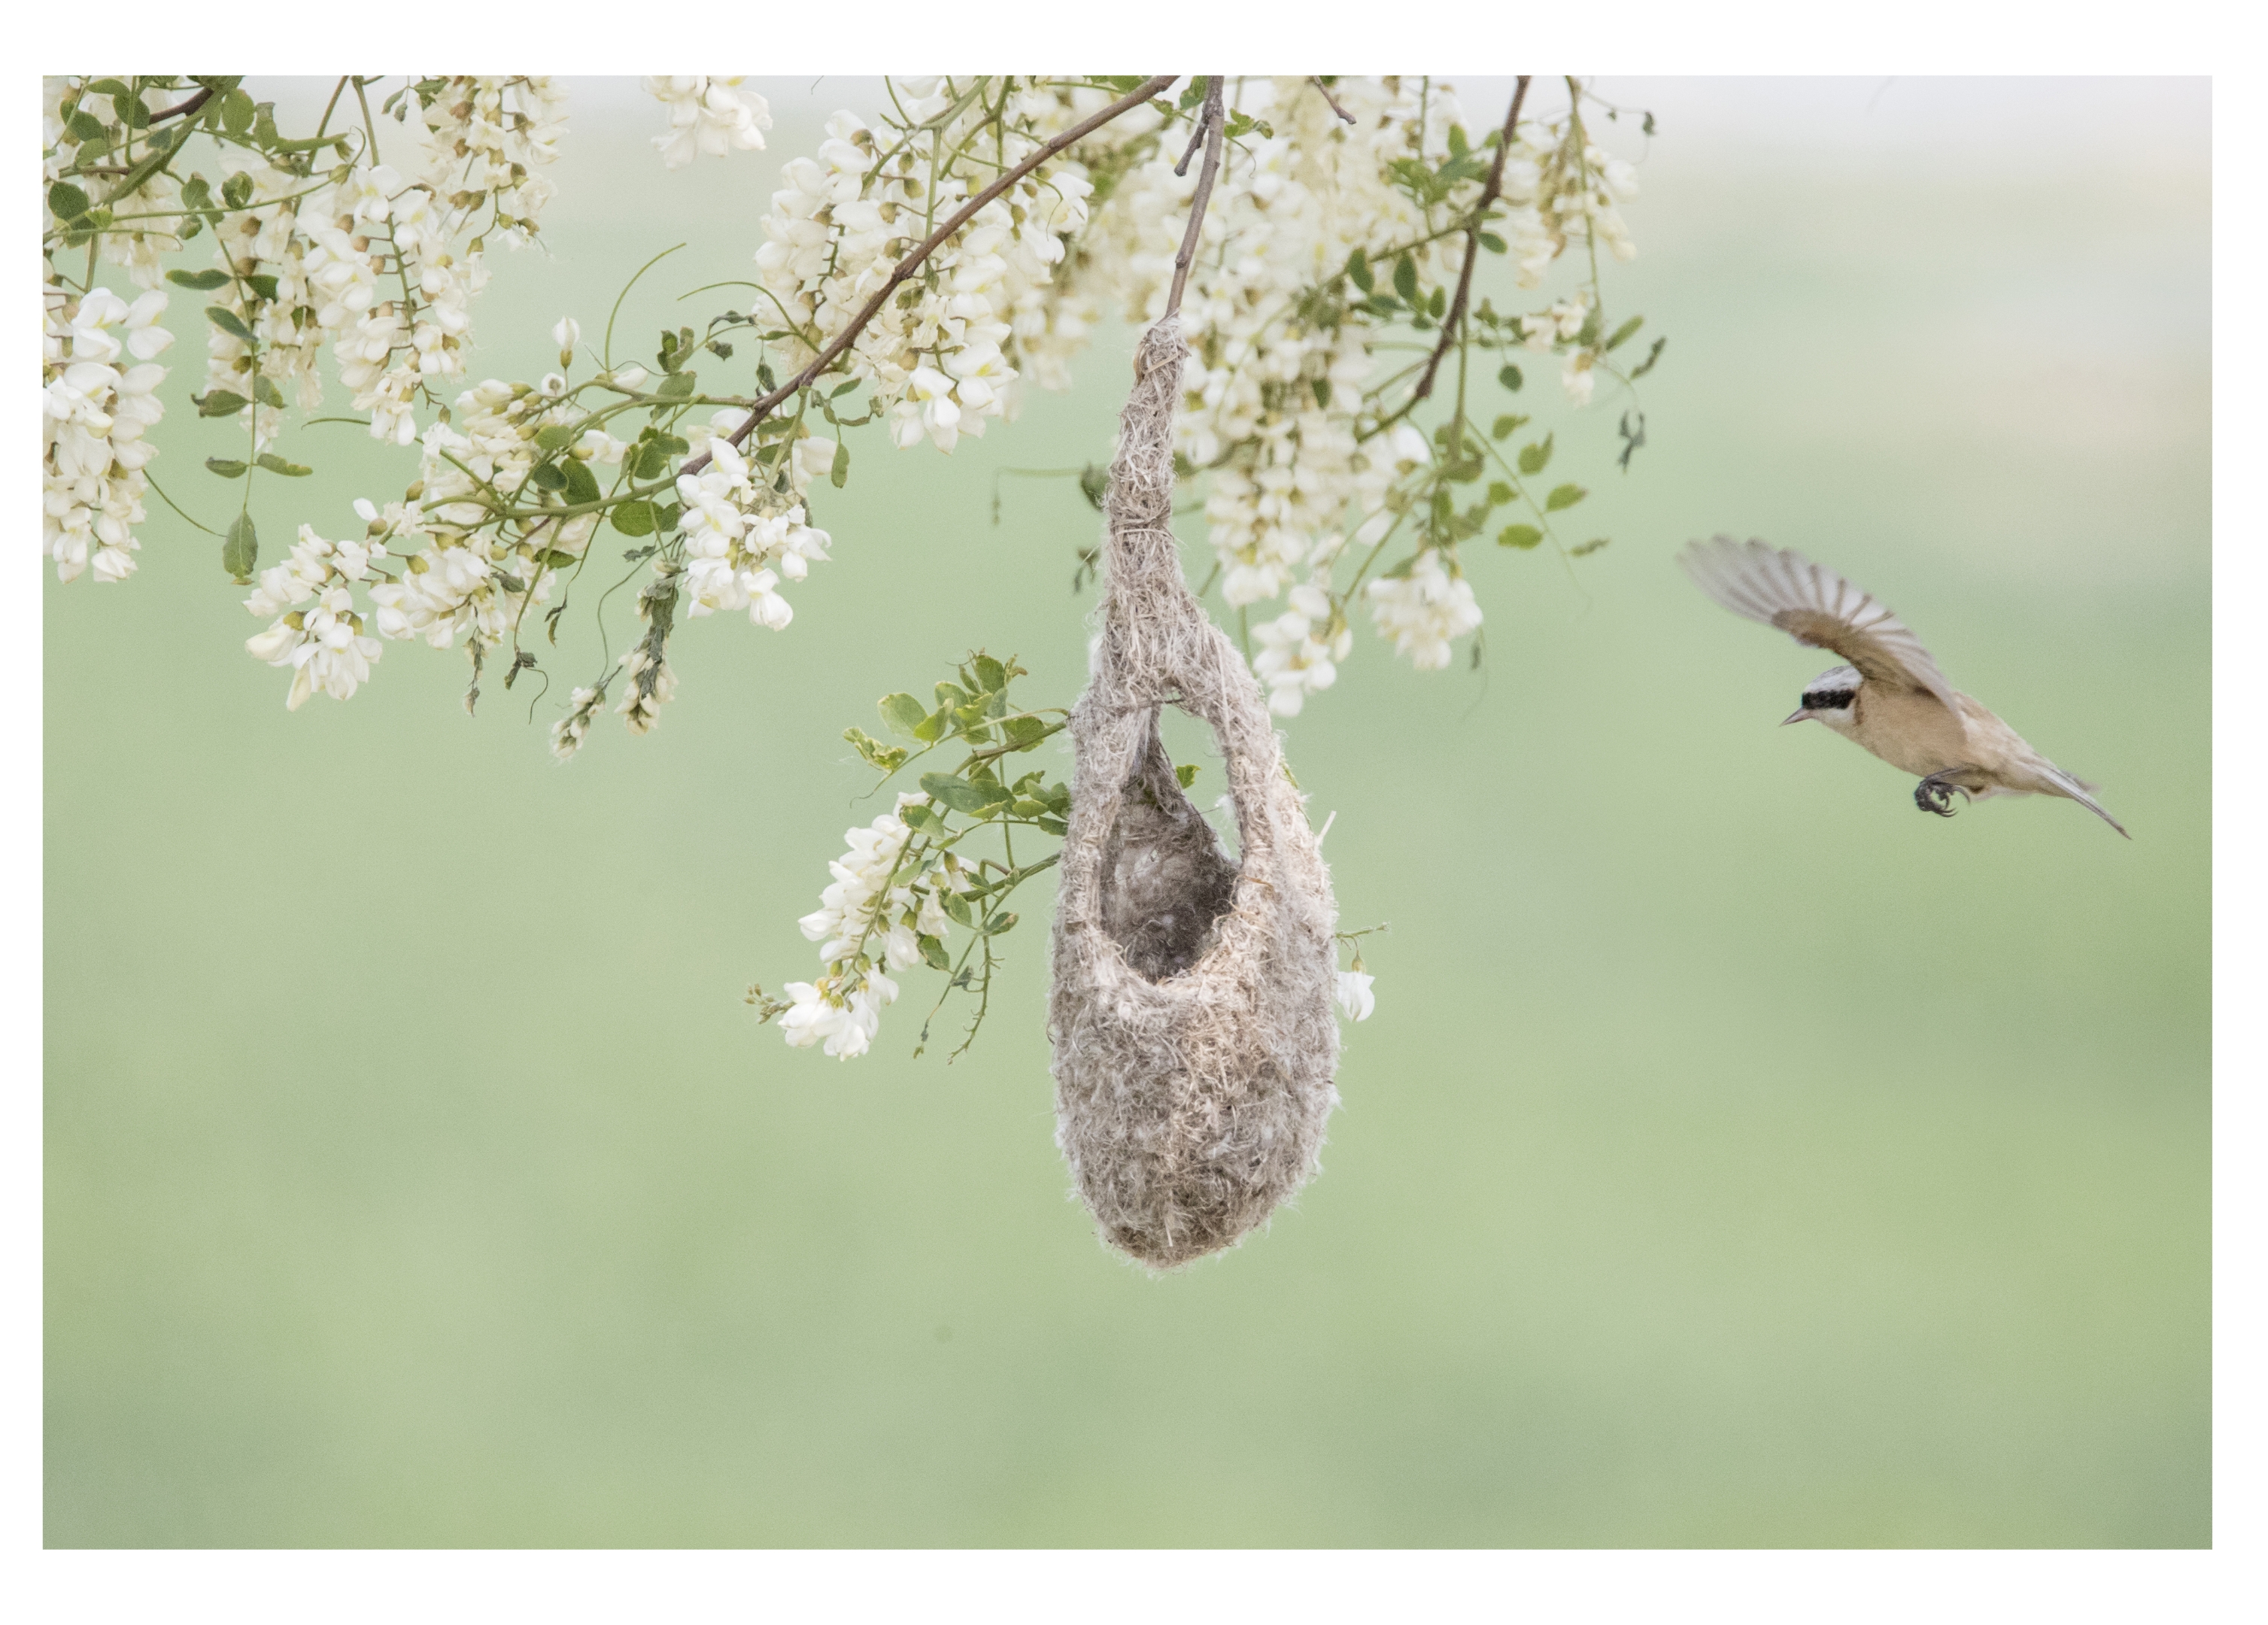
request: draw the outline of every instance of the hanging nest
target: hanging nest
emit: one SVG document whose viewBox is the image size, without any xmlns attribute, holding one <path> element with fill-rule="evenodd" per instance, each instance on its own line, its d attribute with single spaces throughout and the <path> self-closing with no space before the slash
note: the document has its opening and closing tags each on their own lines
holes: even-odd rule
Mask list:
<svg viewBox="0 0 2268 1625">
<path fill-rule="evenodd" d="M 1169 525 L 1174 484 L 1170 436 L 1185 352 L 1179 317 L 1168 316 L 1144 335 L 1110 477 L 1106 584 L 1088 686 L 1069 718 L 1075 764 L 1054 934 L 1050 1020 L 1060 1146 L 1106 1241 L 1148 1266 L 1169 1268 L 1238 1243 L 1316 1171 L 1327 1118 L 1336 1104 L 1336 909 L 1326 869 L 1256 682 L 1228 639 L 1211 624 L 1184 581 Z M 1161 708 L 1170 703 L 1209 722 L 1223 753 L 1241 849 L 1233 859 L 1182 788 L 1158 731 Z"/>
</svg>

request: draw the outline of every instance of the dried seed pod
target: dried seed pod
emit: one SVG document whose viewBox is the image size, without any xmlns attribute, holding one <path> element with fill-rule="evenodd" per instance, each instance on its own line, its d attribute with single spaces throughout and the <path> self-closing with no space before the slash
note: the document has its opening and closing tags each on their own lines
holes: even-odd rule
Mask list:
<svg viewBox="0 0 2268 1625">
<path fill-rule="evenodd" d="M 1172 494 L 1171 430 L 1185 351 L 1179 318 L 1168 317 L 1144 335 L 1109 482 L 1107 581 L 1089 684 L 1069 719 L 1075 765 L 1054 936 L 1050 1016 L 1060 1146 L 1106 1241 L 1152 1267 L 1171 1267 L 1236 1244 L 1315 1171 L 1326 1119 L 1336 1104 L 1335 901 L 1301 797 L 1283 769 L 1279 742 L 1255 677 L 1186 587 L 1169 527 Z M 1209 722 L 1222 750 L 1240 835 L 1233 860 L 1181 788 L 1157 729 L 1160 709 L 1172 703 Z"/>
</svg>

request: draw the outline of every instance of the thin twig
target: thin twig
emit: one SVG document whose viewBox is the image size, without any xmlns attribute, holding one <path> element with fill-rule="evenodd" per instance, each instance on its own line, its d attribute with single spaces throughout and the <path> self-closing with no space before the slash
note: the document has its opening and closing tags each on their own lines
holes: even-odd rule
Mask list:
<svg viewBox="0 0 2268 1625">
<path fill-rule="evenodd" d="M 175 118 L 193 115 L 210 100 L 214 92 L 212 86 L 205 86 L 179 104 L 150 115 L 149 122 L 152 125 Z"/>
<path fill-rule="evenodd" d="M 1186 174 L 1189 165 L 1198 151 L 1209 130 L 1213 110 L 1211 97 L 1209 90 L 1203 100 L 1199 114 L 1194 123 L 1189 139 L 1173 172 L 1177 178 Z"/>
<path fill-rule="evenodd" d="M 747 420 L 726 440 L 738 448 L 773 409 L 815 380 L 842 354 L 906 279 L 940 246 L 988 204 L 1048 159 L 1170 87 L 1181 75 L 1155 76 L 1135 91 L 1047 142 L 963 205 L 897 265 L 886 283 L 827 347 L 796 376 L 756 401 Z M 705 451 L 685 463 L 681 475 L 697 475 L 711 460 Z"/>
<path fill-rule="evenodd" d="M 1443 323 L 1442 332 L 1412 397 L 1412 402 L 1428 398 L 1441 362 L 1462 327 L 1477 257 L 1483 216 L 1499 194 L 1503 173 L 1530 78 L 1520 75 L 1497 152 L 1485 185 L 1473 211 L 1471 225 L 1468 229 L 1467 249 L 1454 302 Z"/>
<path fill-rule="evenodd" d="M 1188 276 L 1194 260 L 1208 203 L 1220 166 L 1226 119 L 1223 95 L 1225 76 L 1211 76 L 1201 123 L 1209 131 L 1204 159 L 1193 199 L 1184 238 L 1174 262 L 1174 273 L 1164 316 L 1170 318 L 1179 312 Z"/>
<path fill-rule="evenodd" d="M 1335 114 L 1346 124 L 1354 125 L 1359 122 L 1340 104 L 1320 76 L 1311 76 L 1310 81 L 1330 107 Z"/>
</svg>

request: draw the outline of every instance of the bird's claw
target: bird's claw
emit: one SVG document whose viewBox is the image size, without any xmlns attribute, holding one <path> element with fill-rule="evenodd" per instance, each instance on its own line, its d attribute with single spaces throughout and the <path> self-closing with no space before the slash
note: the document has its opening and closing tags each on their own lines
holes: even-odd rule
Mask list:
<svg viewBox="0 0 2268 1625">
<path fill-rule="evenodd" d="M 1915 804 L 1922 810 L 1943 817 L 1955 816 L 1953 796 L 1957 792 L 1964 802 L 1971 799 L 1969 792 L 1960 784 L 1950 782 L 1947 775 L 1937 774 L 1924 778 L 1918 783 L 1914 794 Z"/>
</svg>

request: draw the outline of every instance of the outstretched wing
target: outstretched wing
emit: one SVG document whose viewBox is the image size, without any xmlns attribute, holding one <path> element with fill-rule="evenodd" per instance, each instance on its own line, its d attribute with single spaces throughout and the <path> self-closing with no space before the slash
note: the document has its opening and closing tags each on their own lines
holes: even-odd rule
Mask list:
<svg viewBox="0 0 2268 1625">
<path fill-rule="evenodd" d="M 1691 543 L 1677 556 L 1687 572 L 1709 596 L 1738 615 L 1786 630 L 1800 643 L 1837 652 L 1870 682 L 1932 694 L 1959 715 L 1953 690 L 1916 636 L 1886 607 L 1834 572 L 1791 550 L 1774 550 L 1760 540 L 1740 543 L 1723 536 Z"/>
</svg>

